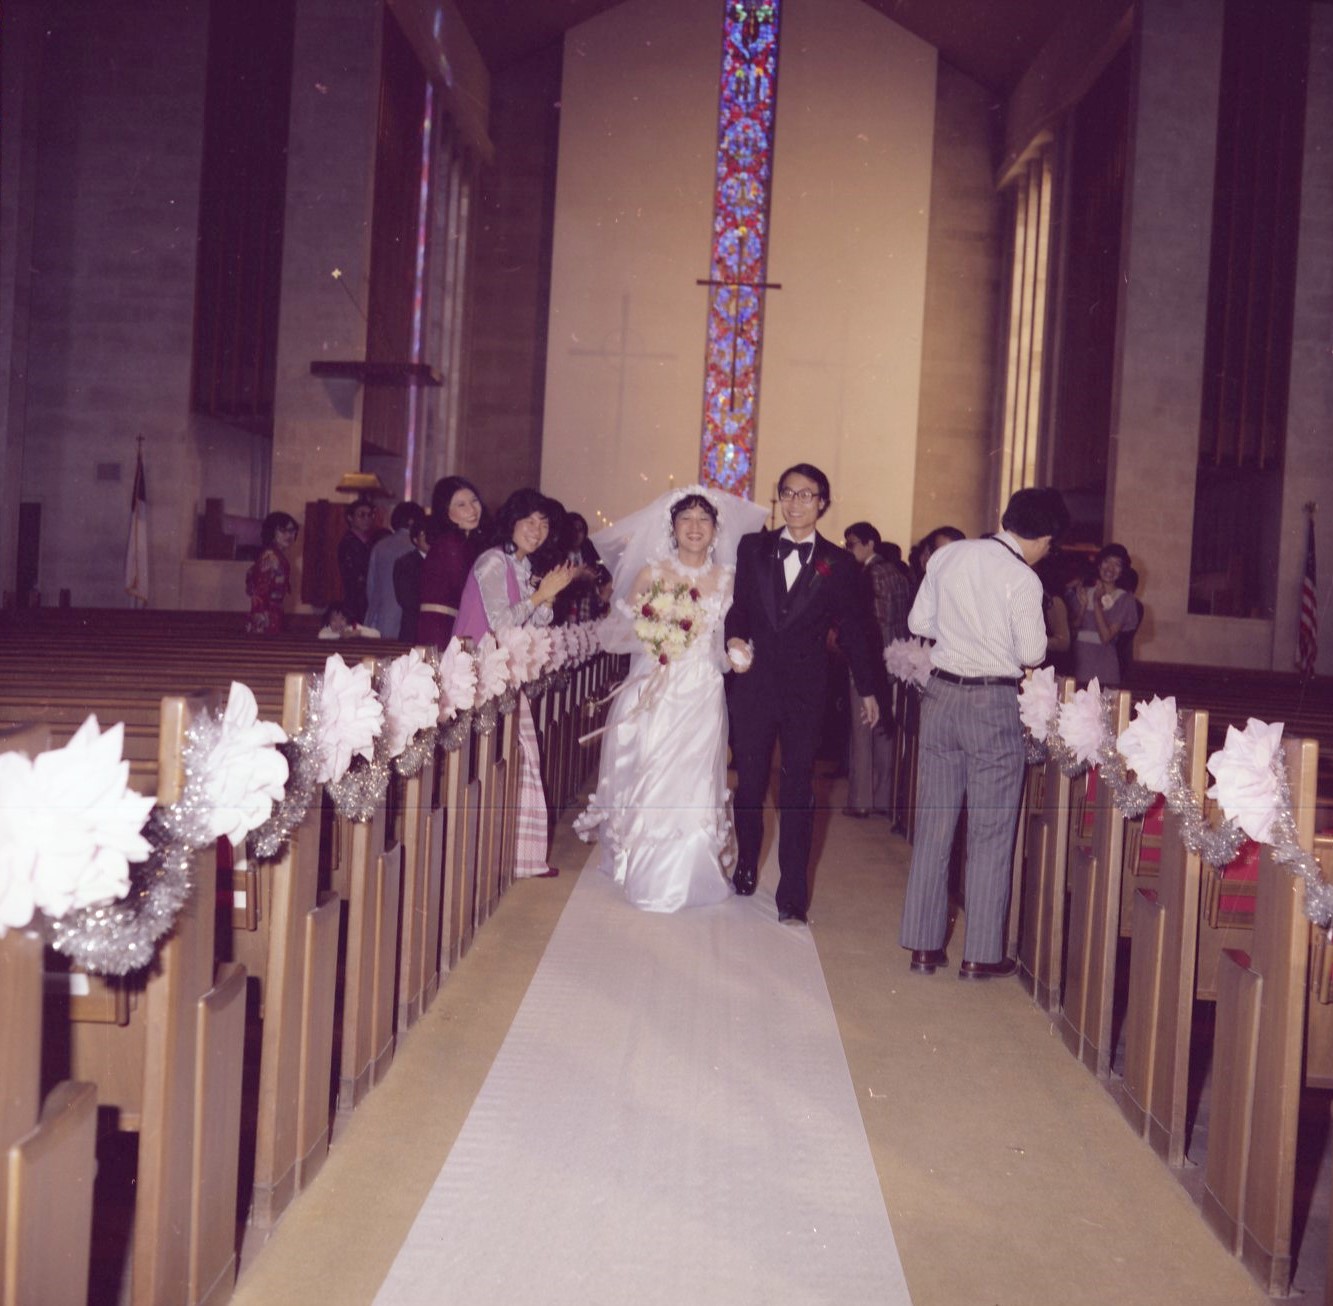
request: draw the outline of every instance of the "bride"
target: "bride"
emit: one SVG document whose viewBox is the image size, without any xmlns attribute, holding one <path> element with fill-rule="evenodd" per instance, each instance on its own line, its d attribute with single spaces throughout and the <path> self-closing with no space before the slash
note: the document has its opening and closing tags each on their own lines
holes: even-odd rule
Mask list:
<svg viewBox="0 0 1333 1306">
<path fill-rule="evenodd" d="M 614 573 L 613 606 L 602 641 L 611 652 L 632 652 L 629 675 L 615 698 L 606 729 L 597 789 L 574 826 L 581 839 L 600 842 L 600 868 L 622 885 L 631 903 L 646 910 L 667 912 L 724 901 L 732 891 L 723 869 L 734 859 L 726 775 L 727 715 L 722 677 L 729 665 L 724 648 L 723 619 L 731 603 L 736 549 L 740 536 L 759 527 L 767 514 L 759 506 L 698 484 L 671 492 L 593 538 Z"/>
</svg>

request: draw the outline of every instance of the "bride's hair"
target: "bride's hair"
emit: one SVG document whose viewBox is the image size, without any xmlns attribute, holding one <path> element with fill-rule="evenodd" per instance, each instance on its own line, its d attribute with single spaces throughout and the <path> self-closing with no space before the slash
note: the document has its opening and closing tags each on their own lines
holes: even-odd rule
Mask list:
<svg viewBox="0 0 1333 1306">
<path fill-rule="evenodd" d="M 718 523 L 719 516 L 717 508 L 712 501 L 702 494 L 693 493 L 684 495 L 670 505 L 670 514 L 671 522 L 673 529 L 680 514 L 692 508 L 701 508 L 705 510 L 714 524 Z"/>
</svg>

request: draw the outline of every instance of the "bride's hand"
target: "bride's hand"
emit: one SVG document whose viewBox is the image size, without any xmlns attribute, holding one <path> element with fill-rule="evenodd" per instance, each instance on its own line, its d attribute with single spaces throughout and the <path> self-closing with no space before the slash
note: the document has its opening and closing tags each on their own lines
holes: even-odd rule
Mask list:
<svg viewBox="0 0 1333 1306">
<path fill-rule="evenodd" d="M 742 674 L 750 669 L 753 659 L 753 649 L 747 641 L 736 638 L 732 638 L 727 645 L 728 658 L 732 667 L 738 674 Z"/>
</svg>

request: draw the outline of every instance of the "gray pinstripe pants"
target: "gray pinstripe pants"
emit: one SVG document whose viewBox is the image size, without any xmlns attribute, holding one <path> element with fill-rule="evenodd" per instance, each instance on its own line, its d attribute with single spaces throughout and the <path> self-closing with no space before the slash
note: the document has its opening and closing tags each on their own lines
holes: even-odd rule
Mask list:
<svg viewBox="0 0 1333 1306">
<path fill-rule="evenodd" d="M 963 960 L 991 963 L 1003 959 L 1005 924 L 1010 887 L 1015 825 L 1025 766 L 1016 689 L 1009 686 L 960 686 L 932 677 L 924 692 L 919 739 L 915 837 L 900 936 L 901 946 L 917 951 L 943 948 L 947 925 L 948 861 L 963 795 L 967 794 L 967 850 L 964 892 L 966 920 Z"/>
</svg>

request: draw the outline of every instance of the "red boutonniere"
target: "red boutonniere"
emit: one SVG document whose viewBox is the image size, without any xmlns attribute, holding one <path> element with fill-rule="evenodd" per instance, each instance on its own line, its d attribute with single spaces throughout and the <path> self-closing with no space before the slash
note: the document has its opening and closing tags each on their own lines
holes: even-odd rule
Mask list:
<svg viewBox="0 0 1333 1306">
<path fill-rule="evenodd" d="M 817 575 L 822 578 L 827 578 L 831 573 L 831 568 L 827 560 L 821 557 L 814 562 L 814 569 Z"/>
</svg>

